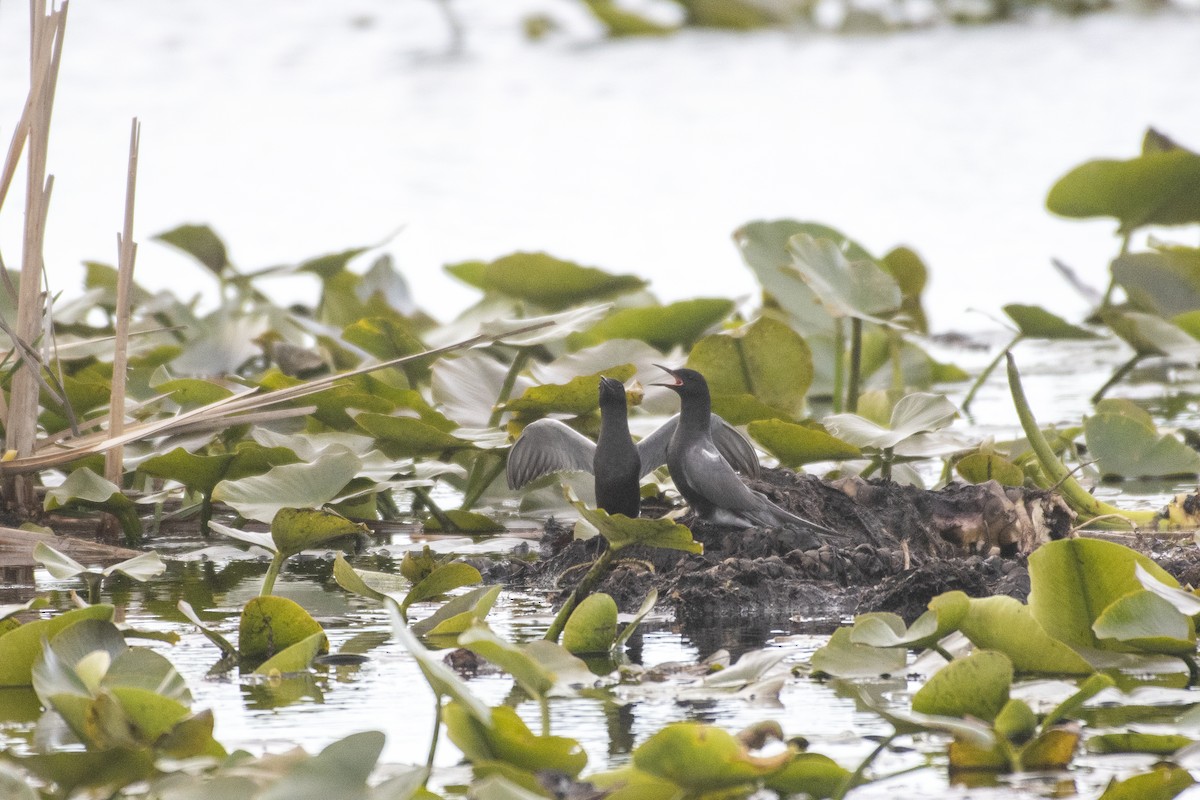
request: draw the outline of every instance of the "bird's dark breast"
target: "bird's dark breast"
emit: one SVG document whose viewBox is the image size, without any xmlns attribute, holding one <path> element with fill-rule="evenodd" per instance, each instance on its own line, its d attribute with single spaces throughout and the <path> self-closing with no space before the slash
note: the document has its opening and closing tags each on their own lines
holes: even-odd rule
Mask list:
<svg viewBox="0 0 1200 800">
<path fill-rule="evenodd" d="M 638 476 L 639 471 L 636 467 L 630 471 L 608 472 L 604 475 L 596 474 L 595 489 L 597 506 L 610 514 L 622 514 L 636 519 L 640 511 L 640 496 Z"/>
</svg>

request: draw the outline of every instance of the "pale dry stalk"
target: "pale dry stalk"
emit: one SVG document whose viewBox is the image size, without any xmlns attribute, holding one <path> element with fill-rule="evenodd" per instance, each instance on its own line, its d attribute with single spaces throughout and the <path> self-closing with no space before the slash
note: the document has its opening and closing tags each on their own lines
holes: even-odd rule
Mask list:
<svg viewBox="0 0 1200 800">
<path fill-rule="evenodd" d="M 118 234 L 118 272 L 113 369 L 110 394 L 109 435 L 115 438 L 123 434 L 125 426 L 125 397 L 127 370 L 129 327 L 133 274 L 137 245 L 133 238 L 133 221 L 140 135 L 140 124 L 135 117 L 132 122 L 124 216 L 123 232 Z M 105 477 L 120 487 L 123 473 L 123 446 L 117 445 L 105 453 Z"/>
</svg>

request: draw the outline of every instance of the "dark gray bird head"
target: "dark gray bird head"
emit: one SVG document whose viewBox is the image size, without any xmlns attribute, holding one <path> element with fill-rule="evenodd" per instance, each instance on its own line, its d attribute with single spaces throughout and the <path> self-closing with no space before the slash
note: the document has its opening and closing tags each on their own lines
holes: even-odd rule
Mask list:
<svg viewBox="0 0 1200 800">
<path fill-rule="evenodd" d="M 602 409 L 609 408 L 626 408 L 626 391 L 623 383 L 617 379 L 601 376 L 599 387 L 599 404 Z"/>
<path fill-rule="evenodd" d="M 681 399 L 694 398 L 708 402 L 710 394 L 707 382 L 701 373 L 688 368 L 672 369 L 656 364 L 659 368 L 664 370 L 674 378 L 674 382 L 661 382 L 653 385 L 664 386 L 671 389 L 680 395 Z"/>
</svg>

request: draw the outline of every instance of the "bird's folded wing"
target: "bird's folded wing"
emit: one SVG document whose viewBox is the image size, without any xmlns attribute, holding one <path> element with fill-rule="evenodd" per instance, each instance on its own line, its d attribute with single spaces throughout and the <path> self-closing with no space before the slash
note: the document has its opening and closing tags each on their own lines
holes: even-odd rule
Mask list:
<svg viewBox="0 0 1200 800">
<path fill-rule="evenodd" d="M 532 423 L 526 427 L 510 452 L 507 461 L 507 481 L 510 489 L 518 489 L 544 475 L 557 471 L 574 470 L 592 472 L 596 444 L 559 420 L 543 419 Z"/>
<path fill-rule="evenodd" d="M 710 431 L 715 445 L 729 464 L 736 470 L 747 475 L 757 477 L 761 468 L 756 450 L 741 432 L 714 413 L 711 417 Z M 637 444 L 641 465 L 641 478 L 666 463 L 668 445 L 678 425 L 680 415 L 676 414 Z"/>
</svg>

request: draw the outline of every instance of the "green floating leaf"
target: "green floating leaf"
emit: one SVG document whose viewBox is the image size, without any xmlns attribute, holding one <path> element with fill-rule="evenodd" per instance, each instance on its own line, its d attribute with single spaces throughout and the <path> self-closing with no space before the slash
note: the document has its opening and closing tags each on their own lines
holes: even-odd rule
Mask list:
<svg viewBox="0 0 1200 800">
<path fill-rule="evenodd" d="M 977 648 L 1005 653 L 1018 673 L 1085 675 L 1094 672 L 1088 662 L 1064 644 L 1050 637 L 1034 617 L 1028 606 L 1013 598 L 998 595 L 986 598 L 968 598 L 961 591 L 943 593 L 929 602 L 932 610 L 948 603 L 956 607 L 965 600 L 967 604 L 966 613 L 958 619 L 958 628 Z"/>
<path fill-rule="evenodd" d="M 391 599 L 387 594 L 371 586 L 365 578 L 364 573 L 352 567 L 340 552 L 335 554 L 333 573 L 336 582 L 344 589 L 358 595 L 381 602 Z"/>
<path fill-rule="evenodd" d="M 442 512 L 452 525 L 452 532 L 471 534 L 479 534 L 500 533 L 507 530 L 503 524 L 485 515 L 474 512 L 457 509 L 447 509 Z M 443 526 L 437 517 L 432 514 L 422 520 L 422 526 L 426 531 L 435 532 L 443 532 Z"/>
<path fill-rule="evenodd" d="M 955 464 L 955 469 L 963 479 L 972 484 L 978 484 L 993 480 L 1005 486 L 1020 487 L 1024 485 L 1024 472 L 1019 466 L 994 452 L 975 452 L 961 458 Z"/>
<path fill-rule="evenodd" d="M 552 413 L 562 413 L 580 417 L 598 409 L 598 388 L 601 376 L 609 377 L 624 383 L 634 376 L 637 367 L 629 363 L 608 368 L 597 374 L 578 376 L 563 384 L 546 384 L 530 387 L 520 396 L 505 404 L 505 410 L 530 418 L 540 417 Z"/>
<path fill-rule="evenodd" d="M 1126 233 L 1145 225 L 1177 225 L 1200 221 L 1200 156 L 1187 150 L 1151 152 L 1129 160 L 1097 160 L 1088 162 L 1070 171 L 1053 186 L 1047 198 L 1047 209 L 1062 216 L 1080 218 L 1102 216 L 1113 217 L 1120 221 L 1120 231 Z"/>
<path fill-rule="evenodd" d="M 1200 309 L 1200 248 L 1176 247 L 1163 247 L 1156 252 L 1124 253 L 1112 262 L 1112 276 L 1125 290 L 1131 304 L 1140 310 L 1168 318 Z"/>
<path fill-rule="evenodd" d="M 79 621 L 91 619 L 112 621 L 114 610 L 112 605 L 98 604 L 65 612 L 48 619 L 38 620 L 21 625 L 0 635 L 0 687 L 31 685 L 31 671 L 34 663 L 41 652 L 43 639 L 51 639 L 61 631 Z"/>
<path fill-rule="evenodd" d="M 1169 601 L 1150 591 L 1140 590 L 1123 596 L 1106 607 L 1092 625 L 1094 633 L 1101 641 L 1111 640 L 1148 652 L 1186 656 L 1196 653 L 1196 632 L 1192 618 L 1178 611 Z"/>
<path fill-rule="evenodd" d="M 1200 342 L 1176 325 L 1156 315 L 1127 311 L 1108 310 L 1100 314 L 1103 321 L 1114 333 L 1132 347 L 1142 357 L 1161 356 L 1192 360 L 1200 353 Z"/>
<path fill-rule="evenodd" d="M 902 305 L 902 295 L 896 280 L 872 260 L 860 259 L 850 261 L 834 240 L 814 237 L 806 233 L 801 233 L 789 239 L 788 248 L 793 258 L 793 265 L 813 291 L 830 316 L 837 318 L 849 317 L 874 322 L 884 322 L 880 317 L 894 314 Z"/>
<path fill-rule="evenodd" d="M 1200 613 L 1200 597 L 1193 593 L 1167 584 L 1148 572 L 1141 564 L 1136 564 L 1135 569 L 1135 575 L 1142 587 L 1167 601 L 1179 612 L 1190 617 L 1194 617 Z"/>
<path fill-rule="evenodd" d="M 254 670 L 254 674 L 261 675 L 270 675 L 274 673 L 284 674 L 301 672 L 308 669 L 316 656 L 329 650 L 328 640 L 324 631 L 319 631 L 287 647 L 261 664 Z"/>
<path fill-rule="evenodd" d="M 1156 478 L 1192 476 L 1200 472 L 1200 454 L 1173 435 L 1159 433 L 1148 413 L 1128 400 L 1102 400 L 1096 407 L 1096 413 L 1084 419 L 1084 430 L 1089 452 L 1094 457 L 1103 476 L 1131 478 Z"/>
<path fill-rule="evenodd" d="M 880 647 L 929 648 L 957 628 L 968 611 L 970 603 L 965 594 L 959 592 L 940 595 L 940 602 L 930 604 L 930 609 L 906 628 L 902 619 L 895 614 L 880 612 L 861 615 L 856 619 L 849 638 L 852 643 Z"/>
<path fill-rule="evenodd" d="M 1029 607 L 1034 617 L 1050 637 L 1077 649 L 1121 649 L 1117 644 L 1101 641 L 1093 630 L 1093 625 L 1108 607 L 1126 595 L 1143 589 L 1135 574 L 1135 566 L 1140 565 L 1157 580 L 1172 588 L 1178 588 L 1178 582 L 1147 557 L 1119 544 L 1092 539 L 1077 538 L 1049 542 L 1036 549 L 1029 557 L 1030 586 Z"/>
<path fill-rule="evenodd" d="M 154 239 L 173 246 L 192 256 L 215 274 L 221 275 L 230 264 L 224 243 L 211 228 L 205 225 L 185 224 L 151 237 Z"/>
<path fill-rule="evenodd" d="M 522 648 L 499 637 L 485 623 L 477 622 L 457 638 L 459 646 L 467 649 L 486 659 L 510 675 L 535 699 L 544 699 L 555 683 L 555 675 Z"/>
<path fill-rule="evenodd" d="M 563 630 L 562 646 L 570 653 L 580 655 L 606 653 L 612 648 L 617 632 L 618 611 L 616 603 L 610 595 L 603 593 L 593 593 L 584 598 L 571 613 Z"/>
<path fill-rule="evenodd" d="M 938 431 L 951 424 L 958 411 L 954 404 L 941 395 L 926 393 L 912 393 L 900 399 L 892 410 L 889 424 L 886 428 L 862 416 L 855 414 L 835 414 L 827 417 L 822 421 L 831 434 L 855 446 L 883 449 L 895 448 L 906 440 L 921 434 Z"/>
<path fill-rule="evenodd" d="M 402 611 L 415 603 L 425 601 L 441 595 L 460 587 L 479 583 L 482 579 L 480 572 L 474 567 L 463 562 L 454 562 L 439 566 L 413 586 L 407 594 L 400 606 Z"/>
<path fill-rule="evenodd" d="M 335 499 L 344 487 L 356 476 L 362 467 L 360 458 L 344 448 L 329 447 L 315 463 L 292 464 L 275 467 L 265 474 L 232 481 L 226 480 L 218 484 L 213 491 L 213 499 L 229 505 L 245 518 L 270 523 L 281 508 L 317 508 Z"/>
<path fill-rule="evenodd" d="M 495 603 L 502 588 L 499 584 L 479 588 L 453 598 L 441 606 L 430 616 L 412 625 L 412 631 L 419 636 L 457 636 L 478 622 L 483 621 Z"/>
<path fill-rule="evenodd" d="M 792 752 L 784 752 L 772 757 L 757 757 L 749 753 L 745 745 L 734 735 L 714 726 L 691 722 L 669 723 L 633 751 L 633 764 L 637 769 L 667 780 L 689 793 L 697 793 L 748 785 L 778 771 L 792 759 Z"/>
<path fill-rule="evenodd" d="M 441 659 L 437 658 L 423 646 L 408 626 L 395 603 L 384 604 L 388 610 L 394 634 L 399 643 L 413 656 L 437 697 L 450 697 L 479 723 L 486 726 L 491 724 L 493 717 L 493 710 L 473 695 L 469 688 Z M 498 595 L 500 586 L 492 587 Z"/>
<path fill-rule="evenodd" d="M 761 317 L 754 322 L 735 331 L 710 335 L 699 341 L 688 355 L 687 366 L 705 375 L 713 397 L 714 410 L 732 424 L 743 424 L 752 420 L 780 416 L 796 417 L 803 411 L 805 395 L 812 381 L 813 371 L 811 351 L 804 339 L 787 325 L 768 317 Z M 768 414 L 746 418 L 744 414 L 729 413 L 737 410 L 737 406 L 728 406 L 727 400 L 751 397 L 771 410 Z"/>
<path fill-rule="evenodd" d="M 824 461 L 839 461 L 862 457 L 862 451 L 857 447 L 841 440 L 819 428 L 778 420 L 758 420 L 748 423 L 748 433 L 785 467 L 796 469 L 807 464 Z"/>
<path fill-rule="evenodd" d="M 506 256 L 489 263 L 470 262 L 446 267 L 446 271 L 463 281 L 486 291 L 498 293 L 532 302 L 551 310 L 562 310 L 582 302 L 610 297 L 643 288 L 646 281 L 632 275 L 615 275 L 596 268 L 586 267 L 542 253 L 521 253 Z"/>
<path fill-rule="evenodd" d="M 590 509 L 576 499 L 573 504 L 583 518 L 599 531 L 614 551 L 636 544 L 645 546 L 677 550 L 699 554 L 703 552 L 703 545 L 693 540 L 691 530 L 667 518 L 650 519 L 646 518 L 632 519 L 621 514 L 611 515 L 600 509 Z"/>
<path fill-rule="evenodd" d="M 1122 780 L 1112 779 L 1098 800 L 1170 800 L 1194 784 L 1195 780 L 1187 770 L 1177 766 L 1166 764 L 1161 764 L 1153 767 L 1149 772 Z"/>
<path fill-rule="evenodd" d="M 986 721 L 993 721 L 1009 701 L 1009 692 L 1013 677 L 1013 665 L 1009 658 L 1000 652 L 982 650 L 952 661 L 932 676 L 913 697 L 912 708 L 919 713 L 955 717 L 969 716 Z"/>
<path fill-rule="evenodd" d="M 1177 734 L 1154 734 L 1135 732 L 1094 735 L 1087 740 L 1087 748 L 1089 752 L 1105 754 L 1126 753 L 1147 753 L 1156 755 L 1167 756 L 1195 742 L 1188 737 Z"/>
<path fill-rule="evenodd" d="M 208 640 L 219 648 L 222 659 L 234 658 L 237 654 L 237 648 L 230 643 L 225 637 L 204 625 L 190 604 L 185 600 L 181 599 L 177 604 L 177 608 L 189 621 L 193 623 Z"/>
<path fill-rule="evenodd" d="M 616 310 L 586 331 L 571 336 L 569 342 L 573 347 L 582 348 L 613 339 L 632 339 L 646 342 L 662 352 L 668 352 L 676 347 L 689 348 L 703 335 L 731 314 L 735 306 L 731 300 L 698 298 L 678 302 L 663 306 L 643 306 Z"/>
<path fill-rule="evenodd" d="M 766 777 L 763 784 L 768 788 L 785 796 L 789 795 L 804 794 L 814 798 L 833 798 L 851 778 L 851 773 L 827 756 L 816 753 L 796 753 L 780 770 Z"/>
<path fill-rule="evenodd" d="M 241 616 L 239 626 L 239 654 L 244 661 L 256 661 L 270 658 L 294 644 L 323 631 L 320 625 L 297 603 L 289 599 L 276 596 L 259 596 L 246 603 Z"/>
<path fill-rule="evenodd" d="M 634 616 L 616 637 L 613 643 L 613 649 L 620 649 L 633 634 L 643 619 L 654 608 L 658 598 L 657 588 L 652 588 Z"/>
<path fill-rule="evenodd" d="M 353 522 L 332 511 L 309 508 L 280 508 L 271 521 L 271 536 L 277 551 L 285 558 L 307 549 L 320 546 L 331 540 L 368 531 L 365 525 Z"/>
<path fill-rule="evenodd" d="M 1091 339 L 1099 338 L 1096 333 L 1072 324 L 1058 316 L 1036 305 L 1010 304 L 1001 308 L 1013 321 L 1024 338 L 1058 340 Z"/>
<path fill-rule="evenodd" d="M 476 449 L 476 445 L 470 441 L 456 437 L 422 420 L 404 416 L 394 416 L 372 413 L 361 413 L 354 418 L 358 426 L 375 438 L 380 449 L 391 458 L 437 457 L 463 450 Z"/>
<path fill-rule="evenodd" d="M 814 652 L 811 661 L 812 671 L 842 678 L 875 678 L 885 675 L 904 675 L 907 662 L 905 650 L 894 648 L 880 648 L 851 642 L 851 628 L 838 628 L 825 645 Z"/>
<path fill-rule="evenodd" d="M 564 737 L 534 735 L 511 707 L 499 706 L 491 709 L 490 720 L 485 722 L 458 702 L 447 703 L 443 710 L 443 720 L 451 740 L 461 750 L 467 759 L 473 762 L 500 761 L 526 771 L 555 770 L 572 777 L 577 776 L 586 764 L 588 757 L 576 740 Z"/>
</svg>

